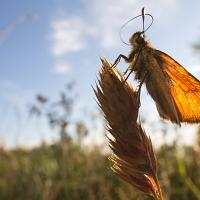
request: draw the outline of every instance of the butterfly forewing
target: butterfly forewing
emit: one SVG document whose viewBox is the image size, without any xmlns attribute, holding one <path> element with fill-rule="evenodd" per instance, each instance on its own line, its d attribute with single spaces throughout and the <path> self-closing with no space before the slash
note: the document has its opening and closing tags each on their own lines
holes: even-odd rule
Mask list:
<svg viewBox="0 0 200 200">
<path fill-rule="evenodd" d="M 155 51 L 155 57 L 166 78 L 166 80 L 168 83 L 170 92 L 173 98 L 177 111 L 178 116 L 180 122 L 188 122 L 193 123 L 200 122 L 200 81 L 197 79 L 192 75 L 177 62 L 172 58 L 168 55 L 160 51 L 156 50 Z"/>
</svg>

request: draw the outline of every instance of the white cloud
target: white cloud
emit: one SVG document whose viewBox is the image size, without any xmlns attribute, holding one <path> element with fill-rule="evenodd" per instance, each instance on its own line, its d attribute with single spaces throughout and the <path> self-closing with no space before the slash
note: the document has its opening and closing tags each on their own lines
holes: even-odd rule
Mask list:
<svg viewBox="0 0 200 200">
<path fill-rule="evenodd" d="M 141 0 L 143 1 L 129 0 L 120 1 L 112 0 L 85 0 L 90 18 L 95 20 L 94 22 L 99 34 L 101 46 L 106 49 L 112 49 L 118 47 L 121 43 L 118 34 L 121 26 L 129 19 L 139 14 L 142 7 L 146 8 L 147 13 L 151 13 L 152 15 L 156 16 L 156 19 L 160 19 L 159 25 L 161 24 L 166 26 L 166 20 L 171 21 L 169 18 L 173 18 L 176 13 L 180 0 L 162 0 L 164 1 L 156 0 Z M 129 35 L 138 30 L 140 23 L 136 22 L 130 24 L 131 29 Z"/>
<path fill-rule="evenodd" d="M 111 49 L 117 47 L 120 43 L 119 37 L 118 33 L 121 26 L 126 20 L 130 18 L 133 13 L 133 12 L 135 5 L 135 1 L 133 0 L 116 1 L 114 0 L 102 0 L 100 1 L 96 0 L 90 1 L 92 0 L 87 0 L 89 14 L 91 19 L 95 19 L 94 23 L 98 31 L 100 38 L 100 43 L 103 48 L 107 49 Z"/>
<path fill-rule="evenodd" d="M 52 31 L 51 35 L 52 43 L 51 51 L 54 56 L 62 56 L 70 52 L 76 52 L 86 47 L 87 43 L 86 42 L 86 37 L 89 35 L 94 34 L 94 31 L 92 27 L 88 25 L 85 21 L 80 18 L 76 17 L 63 17 L 65 18 L 60 18 L 53 21 L 51 25 L 52 25 Z"/>
<path fill-rule="evenodd" d="M 61 61 L 60 61 L 56 63 L 54 67 L 54 73 L 61 75 L 67 74 L 70 69 L 70 65 L 68 63 Z"/>
<path fill-rule="evenodd" d="M 33 20 L 37 19 L 37 15 L 30 15 L 26 14 L 28 15 L 20 16 L 16 18 L 8 24 L 6 26 L 3 30 L 0 31 L 0 42 L 3 43 L 16 28 L 20 25 L 29 20 Z"/>
<path fill-rule="evenodd" d="M 147 13 L 151 13 L 156 19 L 160 19 L 155 23 L 166 27 L 166 21 L 171 22 L 171 18 L 173 19 L 177 12 L 179 5 L 180 0 L 165 0 L 161 1 L 157 0 L 144 0 L 140 1 L 132 0 L 123 0 L 125 1 L 117 0 L 84 0 L 87 15 L 81 18 L 76 16 L 58 18 L 52 22 L 52 32 L 51 36 L 52 42 L 52 46 L 51 50 L 54 56 L 62 56 L 70 52 L 77 52 L 87 47 L 89 40 L 89 36 L 94 36 L 99 39 L 98 43 L 100 44 L 103 49 L 111 49 L 119 47 L 121 44 L 119 37 L 119 31 L 121 26 L 129 19 L 139 14 L 142 7 L 146 8 Z M 130 24 L 129 32 L 126 39 L 124 40 L 128 41 L 128 39 L 133 32 L 140 30 L 141 24 L 137 21 Z"/>
</svg>

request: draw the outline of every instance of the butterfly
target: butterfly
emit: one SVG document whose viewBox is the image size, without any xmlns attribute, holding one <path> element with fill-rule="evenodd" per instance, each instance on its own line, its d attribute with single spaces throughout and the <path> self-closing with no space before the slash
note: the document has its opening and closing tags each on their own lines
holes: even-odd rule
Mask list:
<svg viewBox="0 0 200 200">
<path fill-rule="evenodd" d="M 163 118 L 169 120 L 174 123 L 180 124 L 181 122 L 196 123 L 200 122 L 200 81 L 191 74 L 182 66 L 175 60 L 170 56 L 163 52 L 153 48 L 149 42 L 145 39 L 144 32 L 135 32 L 131 37 L 129 41 L 132 47 L 130 52 L 127 57 L 121 54 L 119 56 L 116 60 L 114 64 L 116 66 L 122 57 L 128 64 L 128 69 L 130 72 L 128 76 L 133 72 L 135 73 L 135 79 L 140 82 L 139 91 L 140 91 L 142 84 L 145 83 L 148 92 L 155 102 L 159 115 Z"/>
</svg>

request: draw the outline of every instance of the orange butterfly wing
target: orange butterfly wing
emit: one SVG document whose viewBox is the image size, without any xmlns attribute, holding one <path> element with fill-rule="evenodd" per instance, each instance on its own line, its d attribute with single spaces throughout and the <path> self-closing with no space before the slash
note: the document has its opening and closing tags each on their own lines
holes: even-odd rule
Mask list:
<svg viewBox="0 0 200 200">
<path fill-rule="evenodd" d="M 172 95 L 177 111 L 178 116 L 180 122 L 184 122 L 195 123 L 200 122 L 200 81 L 197 79 L 172 58 L 168 55 L 163 52 L 156 50 L 155 51 L 155 57 L 168 82 L 171 95 Z"/>
</svg>

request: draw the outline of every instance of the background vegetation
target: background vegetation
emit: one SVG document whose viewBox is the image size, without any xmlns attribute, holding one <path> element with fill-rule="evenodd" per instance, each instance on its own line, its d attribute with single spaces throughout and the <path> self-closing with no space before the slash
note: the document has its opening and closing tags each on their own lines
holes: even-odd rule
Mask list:
<svg viewBox="0 0 200 200">
<path fill-rule="evenodd" d="M 46 96 L 38 95 L 35 102 L 30 111 L 31 115 L 41 116 L 45 116 L 51 127 L 58 131 L 60 140 L 53 144 L 49 144 L 43 143 L 39 146 L 32 149 L 28 149 L 18 148 L 11 150 L 0 149 L 0 200 L 16 199 L 23 200 L 31 199 L 56 200 L 68 199 L 73 200 L 85 199 L 89 200 L 98 199 L 112 200 L 139 199 L 152 199 L 138 192 L 128 184 L 120 180 L 110 169 L 110 163 L 108 159 L 110 153 L 104 150 L 105 148 L 101 146 L 93 146 L 87 149 L 82 140 L 87 136 L 88 130 L 85 124 L 80 121 L 75 121 L 76 131 L 75 135 L 71 134 L 68 127 L 70 127 L 75 97 L 73 94 L 73 84 L 69 83 L 65 91 L 61 93 L 59 101 L 51 102 Z M 177 146 L 178 137 L 172 144 L 164 144 L 156 149 L 159 171 L 159 178 L 165 199 L 195 200 L 200 199 L 200 130 L 197 130 L 196 139 L 194 146 Z"/>
</svg>

